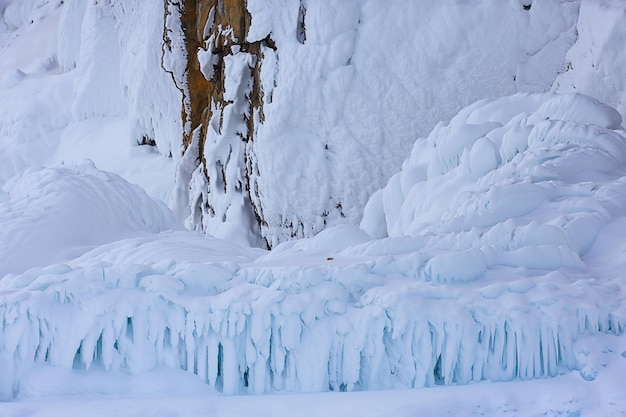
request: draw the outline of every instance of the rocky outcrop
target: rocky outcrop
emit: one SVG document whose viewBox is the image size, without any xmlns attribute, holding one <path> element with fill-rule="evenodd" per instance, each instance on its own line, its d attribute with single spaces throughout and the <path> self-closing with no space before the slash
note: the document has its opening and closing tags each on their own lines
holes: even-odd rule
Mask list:
<svg viewBox="0 0 626 417">
<path fill-rule="evenodd" d="M 253 206 L 248 171 L 252 169 L 251 144 L 254 140 L 255 124 L 263 121 L 263 91 L 260 78 L 262 61 L 266 51 L 275 48 L 269 36 L 262 40 L 251 42 L 246 41 L 251 18 L 246 8 L 246 0 L 187 0 L 180 7 L 181 22 L 186 42 L 187 62 L 184 81 L 187 106 L 183 105 L 183 117 L 188 125 L 184 138 L 185 152 L 195 156 L 195 167 L 191 173 L 189 165 L 181 164 L 179 178 L 189 180 L 189 206 L 191 211 L 187 220 L 187 226 L 221 237 L 262 245 L 260 229 L 262 217 Z"/>
</svg>

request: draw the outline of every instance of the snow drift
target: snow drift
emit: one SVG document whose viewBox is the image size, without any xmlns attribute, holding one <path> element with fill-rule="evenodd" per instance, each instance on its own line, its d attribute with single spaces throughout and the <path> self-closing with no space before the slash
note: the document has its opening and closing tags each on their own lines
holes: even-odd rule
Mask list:
<svg viewBox="0 0 626 417">
<path fill-rule="evenodd" d="M 142 232 L 156 232 L 179 227 L 169 209 L 161 203 L 153 200 L 138 186 L 132 185 L 116 175 L 98 170 L 89 160 L 79 164 L 58 165 L 47 168 L 33 168 L 7 182 L 0 192 L 0 241 L 4 243 L 0 256 L 0 278 L 9 273 L 21 273 L 34 266 L 43 266 L 72 259 L 93 247 Z"/>
<path fill-rule="evenodd" d="M 134 374 L 164 367 L 186 369 L 223 393 L 259 393 L 277 391 L 361 390 L 467 383 L 471 381 L 539 378 L 578 369 L 584 378 L 594 379 L 594 370 L 579 365 L 578 335 L 599 332 L 622 333 L 626 327 L 622 246 L 617 244 L 626 230 L 626 146 L 618 112 L 585 96 L 539 94 L 514 96 L 475 103 L 416 143 L 412 156 L 384 190 L 370 200 L 362 225 L 369 234 L 348 225 L 327 230 L 312 238 L 280 245 L 271 253 L 228 246 L 221 241 L 183 232 L 168 232 L 110 243 L 66 264 L 35 269 L 0 280 L 0 366 L 4 371 L 0 387 L 4 399 L 20 393 L 20 379 L 32 366 L 49 365 L 70 369 L 119 370 Z"/>
</svg>

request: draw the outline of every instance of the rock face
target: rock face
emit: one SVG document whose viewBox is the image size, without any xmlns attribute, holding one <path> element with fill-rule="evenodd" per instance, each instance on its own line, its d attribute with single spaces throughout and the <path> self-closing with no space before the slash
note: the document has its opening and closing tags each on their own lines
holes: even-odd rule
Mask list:
<svg viewBox="0 0 626 417">
<path fill-rule="evenodd" d="M 246 40 L 251 17 L 246 8 L 246 0 L 188 0 L 178 9 L 186 42 L 187 64 L 183 82 L 186 86 L 187 106 L 183 106 L 183 117 L 186 123 L 184 142 L 186 150 L 178 172 L 178 183 L 189 184 L 189 207 L 191 211 L 186 226 L 217 236 L 263 246 L 260 226 L 264 221 L 253 202 L 259 199 L 250 188 L 250 171 L 253 167 L 252 145 L 255 133 L 255 124 L 263 121 L 263 94 L 260 77 L 261 64 L 267 52 L 275 48 L 269 36 L 261 40 L 250 42 Z"/>
<path fill-rule="evenodd" d="M 575 41 L 579 2 L 560 0 L 541 2 L 484 0 L 470 4 L 429 4 L 404 0 L 382 7 L 379 0 L 316 1 L 294 0 L 277 2 L 262 0 L 167 0 L 166 5 L 166 36 L 180 30 L 185 40 L 185 69 L 172 73 L 183 94 L 184 153 L 176 177 L 177 202 L 188 227 L 231 240 L 270 247 L 289 239 L 311 236 L 332 224 L 360 222 L 363 207 L 373 192 L 382 187 L 405 158 L 413 141 L 462 107 L 478 99 L 514 93 L 546 91 L 565 68 L 565 54 Z"/>
</svg>

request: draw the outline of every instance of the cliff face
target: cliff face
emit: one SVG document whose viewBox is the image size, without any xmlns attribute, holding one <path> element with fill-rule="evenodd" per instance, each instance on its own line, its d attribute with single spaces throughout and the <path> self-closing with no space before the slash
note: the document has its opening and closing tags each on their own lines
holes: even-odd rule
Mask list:
<svg viewBox="0 0 626 417">
<path fill-rule="evenodd" d="M 329 226 L 343 222 L 358 223 L 366 200 L 389 179 L 406 157 L 413 142 L 443 118 L 449 117 L 463 106 L 478 99 L 526 91 L 547 91 L 564 67 L 564 56 L 576 37 L 575 27 L 579 3 L 562 0 L 535 3 L 488 0 L 470 4 L 429 4 L 404 0 L 381 7 L 380 0 L 345 1 L 187 0 L 179 4 L 168 0 L 169 8 L 177 10 L 185 40 L 186 67 L 179 81 L 186 88 L 183 101 L 184 153 L 176 178 L 178 201 L 184 201 L 188 227 L 228 239 L 271 246 L 292 238 L 309 237 Z"/>
</svg>

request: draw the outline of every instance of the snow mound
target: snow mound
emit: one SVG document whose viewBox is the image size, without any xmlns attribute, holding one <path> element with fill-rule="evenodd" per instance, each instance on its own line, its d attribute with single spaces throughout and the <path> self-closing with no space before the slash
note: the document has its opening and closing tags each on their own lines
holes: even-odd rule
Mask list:
<svg viewBox="0 0 626 417">
<path fill-rule="evenodd" d="M 8 273 L 20 273 L 33 266 L 41 266 L 68 260 L 83 253 L 93 246 L 113 241 L 141 232 L 155 232 L 178 227 L 171 212 L 162 204 L 152 200 L 137 186 L 130 184 L 116 175 L 98 170 L 90 161 L 68 165 L 57 165 L 46 168 L 31 169 L 7 182 L 0 193 L 0 240 L 4 246 L 0 254 L 0 278 Z"/>
</svg>

